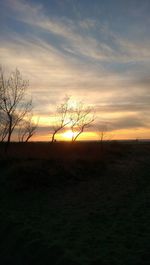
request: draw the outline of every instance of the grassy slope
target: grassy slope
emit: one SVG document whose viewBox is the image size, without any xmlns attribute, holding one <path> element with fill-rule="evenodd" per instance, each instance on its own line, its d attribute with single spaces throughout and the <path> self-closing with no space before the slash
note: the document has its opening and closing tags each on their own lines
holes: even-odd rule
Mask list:
<svg viewBox="0 0 150 265">
<path fill-rule="evenodd" d="M 117 265 L 124 264 L 149 264 L 150 257 L 149 250 L 150 224 L 150 209 L 149 205 L 150 197 L 150 144 L 106 144 L 102 153 L 98 143 L 78 143 L 75 145 L 57 143 L 56 145 L 32 143 L 26 145 L 12 144 L 7 158 L 1 153 L 0 166 L 1 170 L 0 189 L 0 256 L 1 264 L 13 264 L 17 265 L 32 264 L 40 265 L 53 264 L 76 265 L 81 264 L 98 265 L 113 264 Z"/>
</svg>

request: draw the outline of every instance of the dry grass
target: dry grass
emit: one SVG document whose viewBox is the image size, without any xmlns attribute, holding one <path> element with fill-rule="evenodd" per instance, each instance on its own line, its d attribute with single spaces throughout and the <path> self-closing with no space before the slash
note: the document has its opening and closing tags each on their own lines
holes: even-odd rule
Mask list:
<svg viewBox="0 0 150 265">
<path fill-rule="evenodd" d="M 2 145 L 0 164 L 1 171 L 0 190 L 0 207 L 1 211 L 0 232 L 0 258 L 2 264 L 27 265 L 54 264 L 76 265 L 113 264 L 117 265 L 130 264 L 134 265 L 141 264 L 149 264 L 150 213 L 149 209 L 150 189 L 150 144 L 133 142 L 123 143 L 111 142 L 113 143 L 105 143 L 102 151 L 98 143 L 77 143 L 73 145 L 69 143 L 58 143 L 54 144 L 44 143 L 12 144 L 6 157 Z"/>
</svg>

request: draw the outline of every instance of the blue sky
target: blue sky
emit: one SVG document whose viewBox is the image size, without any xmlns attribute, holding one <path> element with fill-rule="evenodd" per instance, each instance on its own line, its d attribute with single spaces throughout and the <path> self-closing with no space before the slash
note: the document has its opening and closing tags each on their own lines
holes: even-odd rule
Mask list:
<svg viewBox="0 0 150 265">
<path fill-rule="evenodd" d="M 0 60 L 2 65 L 9 71 L 17 67 L 30 82 L 30 90 L 33 97 L 35 108 L 35 115 L 40 116 L 40 126 L 43 127 L 42 133 L 48 133 L 46 127 L 53 121 L 50 117 L 55 110 L 56 105 L 60 103 L 66 94 L 70 95 L 74 98 L 82 100 L 87 104 L 94 105 L 97 112 L 97 124 L 107 123 L 110 131 L 114 133 L 116 138 L 148 138 L 150 131 L 150 91 L 150 15 L 150 1 L 146 0 L 132 0 L 128 1 L 118 0 L 107 0 L 103 1 L 99 0 L 48 0 L 44 1 L 2 0 L 0 11 Z"/>
</svg>

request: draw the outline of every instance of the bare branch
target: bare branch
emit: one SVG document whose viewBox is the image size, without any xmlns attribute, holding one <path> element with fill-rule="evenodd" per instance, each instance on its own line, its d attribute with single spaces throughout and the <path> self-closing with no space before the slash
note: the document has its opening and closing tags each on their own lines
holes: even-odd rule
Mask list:
<svg viewBox="0 0 150 265">
<path fill-rule="evenodd" d="M 7 137 L 7 142 L 9 143 L 11 139 L 11 136 L 15 128 L 19 123 L 24 118 L 26 114 L 31 112 L 32 106 L 32 101 L 26 99 L 26 90 L 28 86 L 28 81 L 23 79 L 18 69 L 17 69 L 13 72 L 7 77 L 5 77 L 2 67 L 0 67 L 0 109 L 4 114 L 6 119 L 6 123 L 7 125 L 5 130 Z"/>
<path fill-rule="evenodd" d="M 33 120 L 33 115 L 31 115 L 27 118 L 29 119 L 23 120 L 22 121 L 20 124 L 18 134 L 18 138 L 20 142 L 28 142 L 31 137 L 35 134 L 38 126 L 39 118 L 35 123 Z"/>
<path fill-rule="evenodd" d="M 80 135 L 84 132 L 85 128 L 88 128 L 95 119 L 95 117 L 94 113 L 93 108 L 92 108 L 88 106 L 84 106 L 82 102 L 79 102 L 76 107 L 72 109 L 71 118 L 71 125 L 72 137 L 72 141 L 75 142 Z"/>
<path fill-rule="evenodd" d="M 69 99 L 69 97 L 65 97 L 64 101 L 57 109 L 57 113 L 56 120 L 57 118 L 55 125 L 53 127 L 52 142 L 55 142 L 55 137 L 58 132 L 66 127 L 70 122 L 70 120 L 68 118 L 68 114 L 70 109 L 69 104 L 70 97 Z"/>
</svg>

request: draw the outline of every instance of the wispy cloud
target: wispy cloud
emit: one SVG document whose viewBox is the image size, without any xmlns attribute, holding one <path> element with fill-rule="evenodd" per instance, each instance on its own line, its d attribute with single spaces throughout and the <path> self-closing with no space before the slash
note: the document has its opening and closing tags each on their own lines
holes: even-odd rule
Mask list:
<svg viewBox="0 0 150 265">
<path fill-rule="evenodd" d="M 55 109 L 55 105 L 60 103 L 66 93 L 82 100 L 88 104 L 93 104 L 97 112 L 98 120 L 110 121 L 114 122 L 114 126 L 110 127 L 117 129 L 143 127 L 148 127 L 150 123 L 149 117 L 150 105 L 150 96 L 149 89 L 150 81 L 149 77 L 150 63 L 150 54 L 148 37 L 144 40 L 128 38 L 113 30 L 110 25 L 106 25 L 95 18 L 80 18 L 77 22 L 72 19 L 55 15 L 48 16 L 43 4 L 35 4 L 20 0 L 7 0 L 4 5 L 7 5 L 9 16 L 17 23 L 21 23 L 27 28 L 22 32 L 8 27 L 6 32 L 0 42 L 0 53 L 1 63 L 11 70 L 17 66 L 26 78 L 30 80 L 30 88 L 35 104 L 36 115 L 42 116 L 43 120 L 50 124 L 50 117 Z"/>
<path fill-rule="evenodd" d="M 54 34 L 63 39 L 62 44 L 62 48 L 67 51 L 73 53 L 77 55 L 81 55 L 89 58 L 101 61 L 120 61 L 124 62 L 137 61 L 145 61 L 150 60 L 149 41 L 145 42 L 142 41 L 136 42 L 125 39 L 113 32 L 107 27 L 103 24 L 93 19 L 84 19 L 80 21 L 74 23 L 74 21 L 70 19 L 66 18 L 61 18 L 54 16 L 50 18 L 46 15 L 44 9 L 42 5 L 32 5 L 27 3 L 27 2 L 16 0 L 13 1 L 13 6 L 11 0 L 7 0 L 14 12 L 17 12 L 16 20 L 26 23 L 35 28 L 39 28 L 51 34 Z M 91 29 L 96 30 L 97 37 L 93 37 L 91 33 Z M 106 36 L 110 42 L 104 40 Z"/>
</svg>

